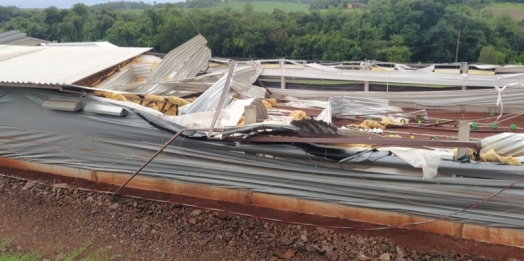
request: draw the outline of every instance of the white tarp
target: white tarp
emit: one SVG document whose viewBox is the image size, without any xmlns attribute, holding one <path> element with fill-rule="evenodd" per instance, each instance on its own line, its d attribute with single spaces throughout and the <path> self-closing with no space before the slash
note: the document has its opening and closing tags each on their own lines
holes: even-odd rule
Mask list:
<svg viewBox="0 0 524 261">
<path fill-rule="evenodd" d="M 236 126 L 244 113 L 245 106 L 252 104 L 255 98 L 249 99 L 239 99 L 235 100 L 225 109 L 221 110 L 214 128 L 221 128 L 225 127 Z M 215 110 L 210 111 L 199 112 L 190 114 L 175 116 L 166 116 L 167 119 L 173 122 L 181 125 L 187 128 L 210 128 L 213 118 L 215 114 Z"/>
<path fill-rule="evenodd" d="M 396 156 L 400 158 L 408 163 L 412 166 L 416 168 L 422 168 L 423 174 L 424 179 L 433 179 L 437 174 L 438 167 L 440 162 L 441 155 L 435 151 L 425 150 L 412 148 L 396 147 L 379 148 L 378 150 L 383 151 L 390 151 Z"/>
</svg>

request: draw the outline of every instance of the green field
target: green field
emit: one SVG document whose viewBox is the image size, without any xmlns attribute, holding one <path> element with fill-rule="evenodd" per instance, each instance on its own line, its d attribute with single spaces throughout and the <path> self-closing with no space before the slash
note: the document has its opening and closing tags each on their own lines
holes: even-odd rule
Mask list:
<svg viewBox="0 0 524 261">
<path fill-rule="evenodd" d="M 271 13 L 275 9 L 279 9 L 283 10 L 287 12 L 296 11 L 308 11 L 309 7 L 309 4 L 288 3 L 280 2 L 250 2 L 253 6 L 255 12 L 264 12 Z M 215 6 L 198 8 L 198 9 L 203 10 L 213 11 L 222 10 L 227 7 L 231 8 L 233 10 L 242 11 L 245 4 L 245 2 L 230 2 L 226 3 L 221 3 Z M 135 10 L 124 10 L 124 12 L 139 14 L 143 12 L 140 8 Z M 192 7 L 187 9 L 193 9 Z"/>
<path fill-rule="evenodd" d="M 484 8 L 492 11 L 494 15 L 499 15 L 504 13 L 508 14 L 518 21 L 520 21 L 524 19 L 524 4 L 508 3 L 495 3 L 488 6 Z"/>
<path fill-rule="evenodd" d="M 269 12 L 273 12 L 274 9 L 279 9 L 283 10 L 287 12 L 294 11 L 307 11 L 310 5 L 306 4 L 290 3 L 279 2 L 250 2 L 253 6 L 255 11 Z M 244 2 L 230 2 L 226 3 L 222 3 L 218 5 L 210 7 L 200 8 L 202 10 L 211 10 L 211 11 L 224 9 L 225 7 L 229 7 L 234 10 L 238 10 L 241 11 L 246 3 Z"/>
</svg>

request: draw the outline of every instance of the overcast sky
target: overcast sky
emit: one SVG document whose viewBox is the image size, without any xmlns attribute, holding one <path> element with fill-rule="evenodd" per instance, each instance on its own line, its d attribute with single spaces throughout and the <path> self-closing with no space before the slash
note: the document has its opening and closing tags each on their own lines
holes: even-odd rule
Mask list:
<svg viewBox="0 0 524 261">
<path fill-rule="evenodd" d="M 0 6 L 15 6 L 23 8 L 45 8 L 51 6 L 55 6 L 59 8 L 71 8 L 74 4 L 79 3 L 83 3 L 87 5 L 92 5 L 100 3 L 106 3 L 110 0 L 0 0 Z M 156 0 L 157 3 L 176 2 L 180 2 L 185 0 Z M 154 0 L 142 0 L 143 2 L 152 4 Z M 140 3 L 140 0 L 135 1 Z M 114 2 L 118 0 L 111 1 Z"/>
</svg>

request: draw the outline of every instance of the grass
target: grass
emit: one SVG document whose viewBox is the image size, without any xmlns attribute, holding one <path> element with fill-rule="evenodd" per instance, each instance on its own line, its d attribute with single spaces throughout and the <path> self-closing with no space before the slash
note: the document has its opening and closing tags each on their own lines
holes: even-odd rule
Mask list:
<svg viewBox="0 0 524 261">
<path fill-rule="evenodd" d="M 514 3 L 494 3 L 484 8 L 492 11 L 494 15 L 508 14 L 518 21 L 520 21 L 524 19 L 524 4 Z"/>
<path fill-rule="evenodd" d="M 290 3 L 280 2 L 250 2 L 254 8 L 254 11 L 271 12 L 275 9 L 279 9 L 283 10 L 287 12 L 296 11 L 308 11 L 309 4 Z M 241 11 L 246 3 L 244 2 L 229 2 L 225 3 L 221 3 L 218 5 L 210 7 L 201 8 L 201 10 L 208 10 L 212 11 L 225 9 L 225 7 L 229 7 L 233 10 L 237 10 Z"/>
<path fill-rule="evenodd" d="M 308 11 L 309 7 L 309 4 L 288 3 L 284 2 L 250 2 L 253 6 L 255 12 L 264 12 L 271 13 L 275 9 L 279 9 L 283 10 L 287 12 L 298 11 Z M 231 8 L 233 10 L 242 11 L 246 2 L 228 2 L 226 3 L 220 3 L 214 6 L 208 7 L 198 8 L 201 10 L 213 11 L 222 10 L 227 7 Z M 135 10 L 122 10 L 125 12 L 136 14 L 141 14 L 144 10 L 139 9 Z"/>
<path fill-rule="evenodd" d="M 56 261 L 77 261 L 75 260 L 84 261 L 106 261 L 115 260 L 120 257 L 116 255 L 109 255 L 106 249 L 99 249 L 92 251 L 88 251 L 89 246 L 93 243 L 87 242 L 78 248 L 69 253 L 65 255 L 57 256 L 50 259 Z M 8 254 L 2 254 L 2 252 L 9 244 L 11 240 L 0 241 L 0 261 L 38 261 L 42 260 L 42 257 L 35 253 L 23 254 L 24 255 Z"/>
</svg>

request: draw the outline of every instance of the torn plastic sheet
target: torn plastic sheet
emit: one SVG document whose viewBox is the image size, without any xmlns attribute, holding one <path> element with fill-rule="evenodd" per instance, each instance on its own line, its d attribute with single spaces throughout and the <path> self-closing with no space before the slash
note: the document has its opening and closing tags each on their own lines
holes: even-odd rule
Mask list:
<svg viewBox="0 0 524 261">
<path fill-rule="evenodd" d="M 203 112 L 198 112 L 196 113 L 177 116 L 166 116 L 167 119 L 172 122 L 183 126 L 187 128 L 210 128 L 215 112 L 213 111 L 207 111 Z M 221 110 L 216 121 L 215 128 L 221 128 L 229 126 L 236 126 L 242 116 L 244 112 L 244 108 L 235 108 L 233 109 L 225 109 Z"/>
<path fill-rule="evenodd" d="M 255 98 L 249 99 L 239 99 L 235 100 L 229 104 L 227 108 L 220 111 L 215 128 L 221 128 L 233 126 L 236 126 L 244 113 L 245 106 L 252 104 Z M 206 111 L 204 112 L 199 112 L 195 113 L 176 116 L 165 116 L 165 118 L 172 122 L 183 126 L 187 128 L 210 128 L 215 111 Z"/>
<path fill-rule="evenodd" d="M 400 158 L 416 168 L 422 168 L 423 174 L 424 179 L 432 180 L 438 173 L 438 167 L 441 160 L 438 152 L 426 150 L 417 149 L 413 148 L 393 147 L 387 147 L 385 148 L 380 148 L 377 150 L 384 151 L 390 151 L 396 156 Z"/>
</svg>

